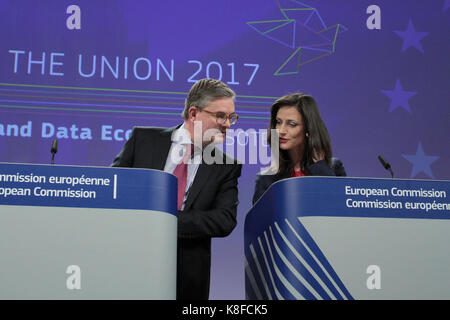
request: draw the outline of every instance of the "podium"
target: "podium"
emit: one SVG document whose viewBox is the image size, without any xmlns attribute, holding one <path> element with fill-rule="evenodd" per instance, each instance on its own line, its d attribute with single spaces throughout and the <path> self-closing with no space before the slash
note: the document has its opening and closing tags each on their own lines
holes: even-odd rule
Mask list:
<svg viewBox="0 0 450 320">
<path fill-rule="evenodd" d="M 313 299 L 339 300 L 364 299 L 450 299 L 450 181 L 375 179 L 332 177 L 302 177 L 278 181 L 271 186 L 247 214 L 244 227 L 245 255 L 245 286 L 247 299 L 274 299 L 278 300 Z"/>
<path fill-rule="evenodd" d="M 144 169 L 8 164 L 0 164 L 0 299 L 176 299 L 177 210 L 176 206 L 177 182 L 176 177 L 161 171 Z"/>
</svg>

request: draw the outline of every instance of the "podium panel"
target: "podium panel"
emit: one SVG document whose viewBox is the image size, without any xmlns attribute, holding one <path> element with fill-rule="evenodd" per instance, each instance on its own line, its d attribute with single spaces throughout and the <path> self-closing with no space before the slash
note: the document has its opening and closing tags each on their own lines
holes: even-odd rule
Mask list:
<svg viewBox="0 0 450 320">
<path fill-rule="evenodd" d="M 448 247 L 450 240 L 450 206 L 449 201 L 450 181 L 440 181 L 348 178 L 338 177 L 304 177 L 282 180 L 272 185 L 249 212 L 245 221 L 245 255 L 246 295 L 248 299 L 338 299 L 450 299 L 450 255 Z"/>
<path fill-rule="evenodd" d="M 176 207 L 177 182 L 174 176 L 160 171 L 142 169 L 33 165 L 0 164 L 0 299 L 176 299 L 177 212 Z"/>
</svg>

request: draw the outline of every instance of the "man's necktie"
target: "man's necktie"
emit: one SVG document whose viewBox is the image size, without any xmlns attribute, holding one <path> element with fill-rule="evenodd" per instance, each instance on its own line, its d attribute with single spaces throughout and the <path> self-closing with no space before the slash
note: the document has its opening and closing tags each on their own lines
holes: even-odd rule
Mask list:
<svg viewBox="0 0 450 320">
<path fill-rule="evenodd" d="M 190 145 L 186 145 L 186 151 L 184 156 L 181 162 L 175 169 L 173 173 L 178 179 L 178 187 L 177 206 L 178 210 L 181 210 L 183 203 L 186 188 L 187 180 L 188 162 L 190 158 L 194 151 L 194 145 L 192 144 L 188 144 Z"/>
</svg>

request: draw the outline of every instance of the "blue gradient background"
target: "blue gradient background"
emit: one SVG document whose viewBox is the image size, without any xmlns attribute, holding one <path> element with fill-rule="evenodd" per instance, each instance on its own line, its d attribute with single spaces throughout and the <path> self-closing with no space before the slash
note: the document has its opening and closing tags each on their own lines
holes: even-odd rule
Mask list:
<svg viewBox="0 0 450 320">
<path fill-rule="evenodd" d="M 385 177 L 389 175 L 376 159 L 381 153 L 391 164 L 397 178 L 449 180 L 450 176 L 449 156 L 450 100 L 449 80 L 450 18 L 449 1 L 376 1 L 381 10 L 381 30 L 368 30 L 366 8 L 374 2 L 362 0 L 310 0 L 305 3 L 317 9 L 327 26 L 343 24 L 349 30 L 338 34 L 334 53 L 301 66 L 298 73 L 279 76 L 273 74 L 294 51 L 256 32 L 247 22 L 284 19 L 275 0 L 183 1 L 21 1 L 2 1 L 0 8 L 0 124 L 26 124 L 28 120 L 33 122 L 33 137 L 0 136 L 0 162 L 49 163 L 51 138 L 41 138 L 40 122 L 50 122 L 57 126 L 92 128 L 92 140 L 60 139 L 56 164 L 108 166 L 125 142 L 100 140 L 100 125 L 107 125 L 126 130 L 135 125 L 172 126 L 179 124 L 185 96 L 192 84 L 186 81 L 198 68 L 188 60 L 203 61 L 203 70 L 195 79 L 206 77 L 205 68 L 209 61 L 219 62 L 223 69 L 223 81 L 231 81 L 229 63 L 235 63 L 235 79 L 240 85 L 230 85 L 237 93 L 236 109 L 240 117 L 237 127 L 245 129 L 267 129 L 270 106 L 275 98 L 291 92 L 302 91 L 315 96 L 331 135 L 334 155 L 342 160 L 349 177 Z M 230 237 L 213 240 L 212 258 L 211 299 L 244 299 L 243 224 L 245 216 L 250 208 L 255 175 L 261 166 L 245 164 L 239 183 L 238 225 Z M 140 57 L 148 58 L 152 64 L 152 74 L 148 80 L 137 80 L 128 73 L 128 79 L 114 79 L 109 72 L 103 79 L 97 74 L 90 78 L 83 78 L 78 73 L 78 54 L 83 54 L 83 63 L 88 73 L 93 55 L 103 55 L 113 62 L 116 56 L 129 58 L 129 71 L 134 60 Z M 48 60 L 51 51 L 65 54 L 56 61 L 64 61 L 64 65 L 55 67 L 57 72 L 64 72 L 64 76 L 49 76 L 48 63 L 43 76 L 38 65 L 31 66 L 31 74 L 27 74 L 26 53 L 19 58 L 18 71 L 14 73 L 14 57 L 8 50 L 33 51 L 33 60 L 39 59 L 45 50 Z M 405 31 L 411 20 L 416 32 L 428 32 L 419 41 L 424 52 L 412 45 L 402 51 L 405 40 L 394 31 Z M 393 91 L 398 79 L 404 91 L 417 93 L 406 100 L 411 112 L 399 105 L 391 107 L 392 99 L 382 92 Z M 66 25 L 66 8 L 73 3 L 81 7 L 81 30 L 67 30 Z M 167 68 L 174 59 L 174 82 L 162 74 L 160 81 L 156 80 L 156 61 L 159 57 Z M 246 85 L 253 69 L 243 67 L 245 63 L 260 65 L 251 85 Z M 276 35 L 287 38 L 288 32 L 280 29 Z M 218 77 L 217 69 L 212 66 L 210 77 Z M 299 6 L 300 2 L 280 1 L 291 6 Z"/>
</svg>

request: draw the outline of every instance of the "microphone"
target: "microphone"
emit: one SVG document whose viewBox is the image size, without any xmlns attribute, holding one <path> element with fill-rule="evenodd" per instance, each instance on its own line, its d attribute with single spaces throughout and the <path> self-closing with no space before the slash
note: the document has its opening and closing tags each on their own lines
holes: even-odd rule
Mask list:
<svg viewBox="0 0 450 320">
<path fill-rule="evenodd" d="M 391 173 L 391 177 L 394 178 L 394 176 L 393 172 L 391 168 L 391 165 L 380 155 L 379 154 L 378 158 L 381 163 L 385 169 L 389 171 Z"/>
<path fill-rule="evenodd" d="M 54 162 L 54 158 L 56 153 L 57 153 L 58 149 L 58 139 L 54 139 L 52 143 L 51 149 L 52 157 L 51 163 L 53 166 Z"/>
</svg>

